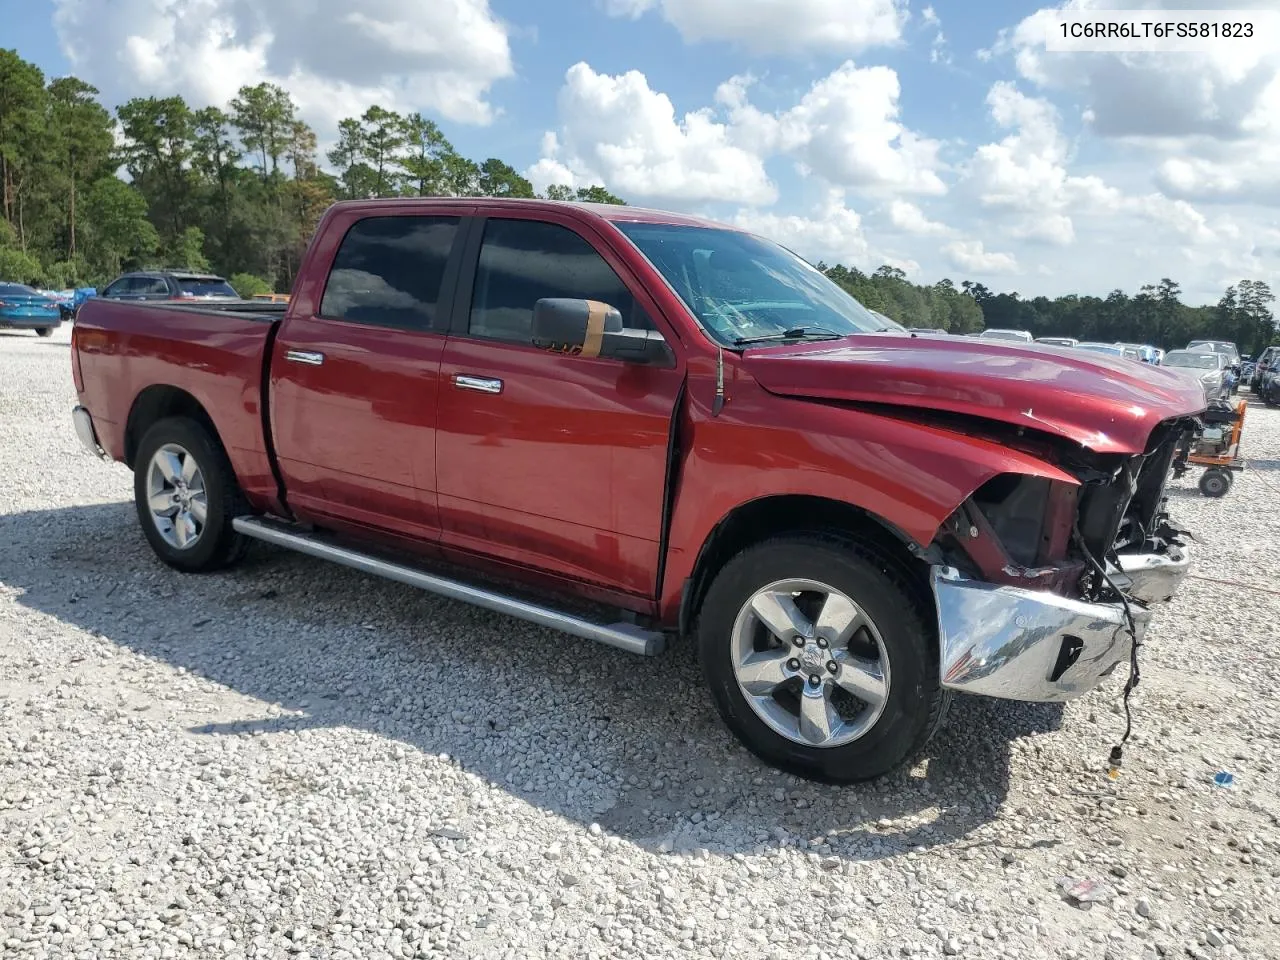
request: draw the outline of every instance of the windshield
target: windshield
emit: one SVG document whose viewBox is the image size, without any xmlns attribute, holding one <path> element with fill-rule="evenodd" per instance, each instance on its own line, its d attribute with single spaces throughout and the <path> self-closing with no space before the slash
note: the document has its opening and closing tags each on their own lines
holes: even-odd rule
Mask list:
<svg viewBox="0 0 1280 960">
<path fill-rule="evenodd" d="M 1181 351 L 1175 351 L 1166 354 L 1163 365 L 1212 370 L 1218 369 L 1219 363 L 1217 358 L 1214 354 L 1196 353 Z"/>
<path fill-rule="evenodd" d="M 13 296 L 28 295 L 37 295 L 37 291 L 31 287 L 19 284 L 5 283 L 0 283 L 0 296 L 7 295 Z"/>
<path fill-rule="evenodd" d="M 660 272 L 707 331 L 728 346 L 752 339 L 796 339 L 808 336 L 845 336 L 858 333 L 905 329 L 887 318 L 878 317 L 817 269 L 783 247 L 758 237 L 729 229 L 652 223 L 614 222 L 618 228 Z"/>
<path fill-rule="evenodd" d="M 230 297 L 239 299 L 238 294 L 226 281 L 218 278 L 175 278 L 183 294 L 188 296 L 201 297 Z"/>
<path fill-rule="evenodd" d="M 1077 345 L 1078 349 L 1121 356 L 1124 356 L 1124 348 L 1112 344 L 1090 343 L 1082 343 Z"/>
</svg>

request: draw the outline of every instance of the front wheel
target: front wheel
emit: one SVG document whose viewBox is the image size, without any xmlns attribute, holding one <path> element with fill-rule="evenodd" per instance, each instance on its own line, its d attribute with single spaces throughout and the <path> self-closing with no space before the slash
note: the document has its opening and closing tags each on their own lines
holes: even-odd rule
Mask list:
<svg viewBox="0 0 1280 960">
<path fill-rule="evenodd" d="M 39 337 L 46 338 L 51 337 L 54 328 L 48 327 L 41 327 L 36 329 L 36 332 Z"/>
<path fill-rule="evenodd" d="M 708 590 L 696 628 L 703 669 L 719 713 L 741 743 L 767 763 L 805 778 L 838 783 L 865 781 L 885 775 L 914 758 L 941 724 L 950 697 L 940 686 L 932 607 L 894 567 L 859 545 L 814 534 L 773 539 L 744 550 L 724 567 Z"/>
<path fill-rule="evenodd" d="M 249 542 L 232 528 L 232 519 L 247 510 L 228 459 L 216 437 L 201 422 L 176 416 L 159 421 L 144 434 L 133 462 L 136 510 L 146 539 L 162 562 L 185 572 L 205 572 L 228 566 L 242 557 Z"/>
</svg>

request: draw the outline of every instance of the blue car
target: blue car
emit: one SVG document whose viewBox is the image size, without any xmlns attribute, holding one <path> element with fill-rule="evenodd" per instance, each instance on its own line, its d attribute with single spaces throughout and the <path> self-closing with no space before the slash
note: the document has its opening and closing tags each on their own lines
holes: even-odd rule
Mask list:
<svg viewBox="0 0 1280 960">
<path fill-rule="evenodd" d="M 62 323 L 62 309 L 55 299 L 41 294 L 32 288 L 21 284 L 0 282 L 0 328 L 25 329 L 35 330 L 40 337 L 48 337 Z"/>
</svg>

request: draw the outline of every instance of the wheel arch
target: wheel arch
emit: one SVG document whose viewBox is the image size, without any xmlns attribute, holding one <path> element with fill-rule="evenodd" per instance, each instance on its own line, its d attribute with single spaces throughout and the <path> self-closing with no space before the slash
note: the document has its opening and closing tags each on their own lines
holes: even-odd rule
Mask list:
<svg viewBox="0 0 1280 960">
<path fill-rule="evenodd" d="M 154 424 L 168 417 L 180 416 L 192 419 L 208 429 L 215 441 L 225 450 L 219 431 L 204 406 L 191 393 L 178 387 L 166 384 L 150 385 L 140 392 L 131 406 L 126 422 L 124 437 L 124 463 L 132 469 L 141 439 Z"/>
<path fill-rule="evenodd" d="M 924 548 L 903 531 L 876 514 L 850 503 L 821 496 L 801 494 L 780 494 L 760 497 L 740 504 L 723 517 L 712 529 L 701 546 L 691 574 L 684 583 L 680 601 L 677 626 L 681 636 L 689 635 L 701 604 L 716 573 L 736 554 L 756 543 L 788 533 L 817 533 L 849 539 L 869 548 L 885 562 L 894 565 L 929 604 L 933 603 Z"/>
</svg>

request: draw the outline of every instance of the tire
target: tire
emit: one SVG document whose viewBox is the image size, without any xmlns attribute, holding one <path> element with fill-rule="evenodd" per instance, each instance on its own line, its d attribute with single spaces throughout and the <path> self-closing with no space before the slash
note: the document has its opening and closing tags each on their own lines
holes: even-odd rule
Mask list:
<svg viewBox="0 0 1280 960">
<path fill-rule="evenodd" d="M 1221 498 L 1231 489 L 1231 476 L 1225 471 L 1213 468 L 1205 471 L 1199 482 L 1199 490 L 1205 496 L 1213 498 Z"/>
<path fill-rule="evenodd" d="M 36 332 L 39 337 L 44 338 L 52 337 L 51 336 L 53 332 L 53 327 L 42 327 L 36 328 Z"/>
<path fill-rule="evenodd" d="M 913 761 L 943 722 L 950 697 L 940 684 L 934 610 L 926 592 L 911 584 L 905 572 L 860 543 L 818 534 L 799 534 L 769 540 L 744 550 L 726 564 L 710 587 L 699 612 L 696 633 L 703 671 L 719 714 L 743 745 L 766 763 L 804 778 L 832 783 L 852 783 L 879 778 Z M 831 623 L 857 622 L 850 644 L 832 643 L 824 650 L 812 629 L 802 648 L 787 647 L 750 606 L 754 599 L 776 617 L 776 610 L 800 610 L 811 627 L 825 602 L 834 603 Z M 818 725 L 801 726 L 801 703 L 813 708 L 806 716 L 821 718 Z M 846 692 L 845 683 L 873 693 L 863 702 Z M 815 745 L 814 732 L 820 740 L 823 722 L 833 734 L 826 745 Z M 748 697 L 742 682 L 752 684 L 757 695 Z M 826 587 L 828 602 L 810 587 Z M 842 660 L 830 676 L 831 657 Z M 785 604 L 797 588 L 800 592 L 788 609 Z M 774 598 L 782 598 L 784 607 L 773 607 Z"/>
<path fill-rule="evenodd" d="M 176 417 L 160 420 L 143 435 L 134 462 L 135 505 L 143 533 L 156 555 L 166 564 L 184 572 L 209 572 L 229 566 L 243 557 L 249 541 L 232 529 L 232 519 L 249 511 L 221 444 L 205 425 L 188 418 Z M 166 495 L 178 497 L 164 517 L 152 510 L 152 496 Z M 184 474 L 181 486 L 169 478 Z M 199 513 L 204 512 L 204 523 L 199 523 Z"/>
</svg>

